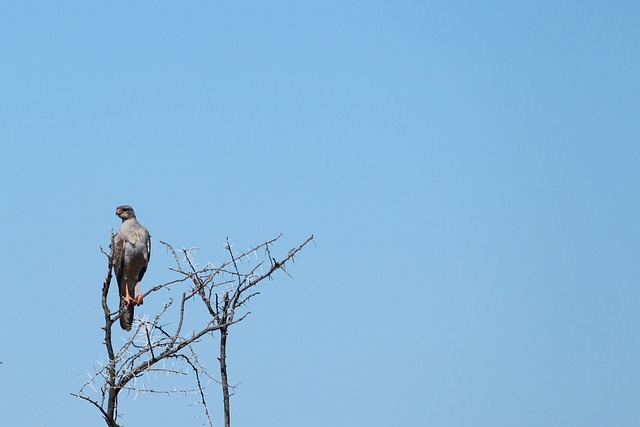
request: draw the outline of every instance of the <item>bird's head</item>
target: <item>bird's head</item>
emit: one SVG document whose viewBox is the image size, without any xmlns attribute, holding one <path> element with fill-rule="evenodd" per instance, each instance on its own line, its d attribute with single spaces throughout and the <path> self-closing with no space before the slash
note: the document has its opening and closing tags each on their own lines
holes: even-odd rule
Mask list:
<svg viewBox="0 0 640 427">
<path fill-rule="evenodd" d="M 127 205 L 121 205 L 123 206 L 118 206 L 116 209 L 116 215 L 122 219 L 123 221 L 127 219 L 134 218 L 136 217 L 134 211 L 132 207 Z"/>
</svg>

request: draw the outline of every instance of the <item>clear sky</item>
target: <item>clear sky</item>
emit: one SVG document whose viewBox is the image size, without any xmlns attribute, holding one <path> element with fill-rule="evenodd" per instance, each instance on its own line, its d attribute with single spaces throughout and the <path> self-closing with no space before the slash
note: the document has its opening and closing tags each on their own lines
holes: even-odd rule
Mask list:
<svg viewBox="0 0 640 427">
<path fill-rule="evenodd" d="M 204 1 L 0 2 L 0 179 L 4 230 L 0 250 L 4 295 L 0 304 L 0 423 L 7 426 L 104 426 L 96 409 L 70 395 L 105 354 L 102 344 L 100 290 L 107 264 L 98 247 L 108 245 L 110 227 L 119 227 L 115 206 L 130 203 L 154 239 L 152 260 L 142 288 L 173 279 L 172 259 L 158 242 L 163 239 L 177 247 L 199 247 L 198 262 L 221 261 L 226 236 L 241 250 L 284 232 L 276 251 L 284 253 L 313 233 L 316 239 L 284 274 L 265 285 L 250 307 L 252 314 L 230 335 L 230 380 L 240 384 L 232 401 L 233 427 L 422 426 L 640 426 L 640 274 L 638 250 L 640 239 L 640 3 L 633 1 L 368 1 L 287 2 Z M 196 396 L 127 396 L 120 402 L 124 426 L 202 425 Z M 212 383 L 208 393 L 216 426 L 222 424 L 218 391 Z M 149 314 L 157 302 L 151 298 L 138 313 Z"/>
</svg>

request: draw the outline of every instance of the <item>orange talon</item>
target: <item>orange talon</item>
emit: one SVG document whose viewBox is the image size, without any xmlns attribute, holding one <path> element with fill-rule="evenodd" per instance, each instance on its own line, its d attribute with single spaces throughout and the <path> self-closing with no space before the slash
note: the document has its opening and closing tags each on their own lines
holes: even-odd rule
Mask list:
<svg viewBox="0 0 640 427">
<path fill-rule="evenodd" d="M 133 301 L 135 304 L 135 300 L 130 296 L 126 282 L 125 283 L 125 294 L 123 297 L 123 301 L 128 305 L 130 305 Z"/>
<path fill-rule="evenodd" d="M 142 305 L 143 303 L 143 299 L 139 283 L 136 283 L 136 286 L 137 294 L 135 298 L 135 301 L 137 305 Z"/>
</svg>

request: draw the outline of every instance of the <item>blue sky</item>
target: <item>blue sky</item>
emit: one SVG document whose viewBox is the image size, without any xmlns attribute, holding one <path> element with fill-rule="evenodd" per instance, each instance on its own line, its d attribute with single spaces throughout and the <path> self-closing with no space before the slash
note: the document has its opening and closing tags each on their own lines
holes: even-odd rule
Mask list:
<svg viewBox="0 0 640 427">
<path fill-rule="evenodd" d="M 239 251 L 284 232 L 277 249 L 283 254 L 313 233 L 316 239 L 284 274 L 266 285 L 250 307 L 252 314 L 230 335 L 230 377 L 239 386 L 232 401 L 233 426 L 630 426 L 640 424 L 639 266 L 640 6 L 632 1 L 455 2 L 410 1 L 290 2 L 22 2 L 0 2 L 0 119 L 3 244 L 0 248 L 5 294 L 2 304 L 3 343 L 0 347 L 0 413 L 6 426 L 104 426 L 96 409 L 70 396 L 105 353 L 102 347 L 100 291 L 107 264 L 98 247 L 108 245 L 110 227 L 118 227 L 115 206 L 130 203 L 154 239 L 152 260 L 142 288 L 173 279 L 172 258 L 158 242 L 163 239 L 177 247 L 199 247 L 198 262 L 222 260 L 227 235 Z M 120 403 L 123 425 L 202 425 L 195 397 L 131 396 Z M 221 425 L 217 390 L 213 384 L 208 391 L 215 424 Z M 149 315 L 159 301 L 150 300 L 139 310 Z"/>
</svg>

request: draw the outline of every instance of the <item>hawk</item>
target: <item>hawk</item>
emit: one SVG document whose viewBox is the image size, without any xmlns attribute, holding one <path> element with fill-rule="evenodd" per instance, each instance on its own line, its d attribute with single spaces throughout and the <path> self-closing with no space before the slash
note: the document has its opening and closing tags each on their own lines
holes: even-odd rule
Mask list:
<svg viewBox="0 0 640 427">
<path fill-rule="evenodd" d="M 113 257 L 112 262 L 119 289 L 120 301 L 120 325 L 125 330 L 130 330 L 133 322 L 134 306 L 144 304 L 139 284 L 145 274 L 150 257 L 151 240 L 148 230 L 138 222 L 133 207 L 126 205 L 116 207 L 116 215 L 122 219 L 121 225 L 114 239 Z"/>
</svg>

